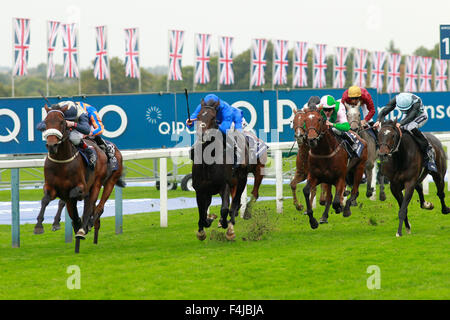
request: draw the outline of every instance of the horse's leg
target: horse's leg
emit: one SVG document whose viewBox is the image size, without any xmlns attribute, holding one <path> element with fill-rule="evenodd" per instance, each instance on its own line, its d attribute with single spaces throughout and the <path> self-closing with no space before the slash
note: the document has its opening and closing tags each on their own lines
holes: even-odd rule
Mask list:
<svg viewBox="0 0 450 320">
<path fill-rule="evenodd" d="M 312 206 L 310 201 L 310 197 L 311 189 L 316 187 L 317 183 L 317 179 L 311 178 L 312 179 L 308 180 L 306 185 L 303 189 L 303 193 L 304 195 L 307 208 L 306 214 L 307 214 L 309 218 L 309 222 L 312 229 L 316 229 L 319 225 L 316 219 L 314 218 L 313 213 Z"/>
<path fill-rule="evenodd" d="M 323 224 L 324 223 L 328 223 L 328 215 L 332 200 L 331 185 L 329 184 L 322 184 L 322 192 L 325 192 L 326 194 L 325 210 L 320 220 L 319 219 L 319 223 Z"/>
<path fill-rule="evenodd" d="M 88 225 L 90 222 L 91 217 L 94 211 L 95 204 L 98 198 L 99 193 L 101 188 L 101 179 L 97 179 L 94 183 L 90 190 L 89 194 L 85 197 L 84 204 L 84 209 L 82 219 L 82 228 L 77 232 L 76 237 L 79 237 L 81 239 L 85 239 L 85 236 L 88 232 Z M 94 241 L 97 240 L 94 234 Z M 98 238 L 98 233 L 97 236 Z"/>
<path fill-rule="evenodd" d="M 235 194 L 233 198 L 232 197 L 231 209 L 229 213 L 230 217 L 230 223 L 227 230 L 226 236 L 227 240 L 233 240 L 236 236 L 234 232 L 235 218 L 238 214 L 241 204 L 241 197 L 247 183 L 247 176 L 238 179 L 238 181 Z"/>
<path fill-rule="evenodd" d="M 384 201 L 386 200 L 385 187 L 384 183 L 385 179 L 383 175 L 380 172 L 380 184 L 379 186 L 380 190 L 379 195 L 379 199 L 380 201 Z"/>
<path fill-rule="evenodd" d="M 444 182 L 445 170 L 442 174 L 433 172 L 429 174 L 431 174 L 436 185 L 437 189 L 437 194 L 440 200 L 441 204 L 441 210 L 442 214 L 446 214 L 450 213 L 450 208 L 446 206 L 445 199 L 445 190 L 444 192 L 445 186 L 445 180 Z"/>
<path fill-rule="evenodd" d="M 262 172 L 265 165 L 258 162 L 253 172 L 254 178 L 255 176 L 254 185 L 251 193 L 252 195 L 250 201 L 248 201 L 243 217 L 245 218 L 243 219 L 250 219 L 251 217 L 251 212 L 253 204 L 254 204 L 259 197 L 259 189 L 263 179 L 263 174 Z"/>
<path fill-rule="evenodd" d="M 62 200 L 60 200 L 59 199 L 57 212 L 54 218 L 54 221 L 52 225 L 52 231 L 55 231 L 60 230 L 60 223 L 62 211 L 63 210 L 65 206 L 65 202 Z"/>
<path fill-rule="evenodd" d="M 395 184 L 391 187 L 391 191 L 394 197 L 397 201 L 399 208 L 402 206 L 404 197 L 403 196 L 402 188 L 398 185 Z M 411 226 L 409 223 L 407 216 L 406 216 L 404 222 L 405 220 L 405 227 L 408 234 L 412 233 L 411 232 Z M 416 189 L 417 191 L 417 187 L 416 185 Z M 422 190 L 422 194 L 423 196 L 423 192 Z"/>
<path fill-rule="evenodd" d="M 222 203 L 221 208 L 221 212 L 220 210 L 221 217 L 219 221 L 218 227 L 227 228 L 228 224 L 227 220 L 230 210 L 230 188 L 228 184 L 225 184 L 223 188 L 220 193 Z"/>
<path fill-rule="evenodd" d="M 423 187 L 421 183 L 417 183 L 415 187 L 416 192 L 417 191 L 419 198 L 420 206 L 422 209 L 431 210 L 435 207 L 434 206 L 431 202 L 425 201 L 423 190 Z"/>
<path fill-rule="evenodd" d="M 408 206 L 414 192 L 415 188 L 415 184 L 409 182 L 405 184 L 405 188 L 403 200 L 398 214 L 399 218 L 399 223 L 398 230 L 396 236 L 398 237 L 402 236 L 402 229 L 403 223 L 407 218 L 407 212 Z M 391 189 L 392 191 L 392 186 Z"/>
<path fill-rule="evenodd" d="M 337 181 L 335 189 L 336 189 L 334 199 L 332 203 L 332 206 L 335 211 L 336 215 L 343 211 L 343 207 L 341 203 L 343 198 L 343 196 L 346 186 L 345 180 L 345 176 L 344 176 Z"/>
<path fill-rule="evenodd" d="M 327 188 L 326 184 L 322 183 L 321 186 L 321 190 L 320 199 L 319 201 L 320 205 L 325 206 L 327 203 L 327 194 L 325 190 L 327 189 Z"/>
<path fill-rule="evenodd" d="M 367 177 L 366 188 L 366 197 L 369 198 L 373 195 L 373 193 L 374 189 L 372 185 L 373 169 L 374 165 L 373 162 L 369 162 L 369 160 L 367 160 L 365 171 L 366 179 Z"/>
<path fill-rule="evenodd" d="M 37 218 L 37 222 L 34 229 L 34 234 L 40 234 L 44 233 L 44 228 L 42 224 L 44 217 L 45 210 L 48 205 L 52 199 L 50 193 L 50 191 L 46 190 L 44 196 L 41 201 L 41 208 Z"/>
<path fill-rule="evenodd" d="M 300 203 L 299 203 L 297 198 L 296 191 L 298 183 L 299 183 L 304 180 L 304 175 L 300 174 L 298 170 L 297 170 L 290 184 L 290 186 L 292 191 L 293 199 L 293 203 L 295 207 L 298 211 L 302 211 L 303 209 L 303 205 Z"/>
<path fill-rule="evenodd" d="M 66 203 L 66 207 L 69 215 L 72 221 L 72 224 L 75 235 L 78 232 L 81 227 L 81 220 L 78 214 L 77 205 L 77 200 L 73 198 L 70 198 Z M 80 239 L 76 237 L 75 249 L 75 253 L 79 253 L 80 245 Z M 64 222 L 68 224 L 68 221 Z"/>
<path fill-rule="evenodd" d="M 359 194 L 358 189 L 359 191 L 359 186 L 363 176 L 365 168 L 365 162 L 361 160 L 360 163 L 358 163 L 354 173 L 353 184 L 351 191 L 351 195 L 349 199 L 347 199 L 344 210 L 343 217 L 348 217 L 352 214 L 351 213 L 350 207 L 353 202 L 356 202 L 356 200 Z"/>
<path fill-rule="evenodd" d="M 199 228 L 197 234 L 197 238 L 202 241 L 206 239 L 206 232 L 204 231 L 204 227 L 206 227 L 207 223 L 207 196 L 203 194 L 200 192 L 196 192 L 196 196 L 197 204 L 199 212 L 199 217 L 198 226 Z"/>
</svg>

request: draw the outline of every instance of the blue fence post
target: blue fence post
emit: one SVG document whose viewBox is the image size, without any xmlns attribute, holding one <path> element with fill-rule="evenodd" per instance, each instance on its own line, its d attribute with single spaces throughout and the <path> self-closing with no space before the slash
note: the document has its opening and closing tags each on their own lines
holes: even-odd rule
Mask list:
<svg viewBox="0 0 450 320">
<path fill-rule="evenodd" d="M 122 198 L 123 200 L 122 193 L 122 188 L 117 186 L 115 186 L 115 230 L 116 234 L 121 234 L 123 231 L 123 203 Z"/>
<path fill-rule="evenodd" d="M 12 223 L 11 228 L 12 226 L 12 248 L 16 248 L 20 247 L 20 212 L 19 207 L 20 209 L 19 188 L 19 168 L 11 168 L 11 189 Z"/>
<path fill-rule="evenodd" d="M 64 208 L 65 216 L 65 242 L 67 243 L 71 243 L 72 241 L 72 229 L 73 231 L 72 225 L 72 221 L 69 215 L 66 207 Z"/>
</svg>

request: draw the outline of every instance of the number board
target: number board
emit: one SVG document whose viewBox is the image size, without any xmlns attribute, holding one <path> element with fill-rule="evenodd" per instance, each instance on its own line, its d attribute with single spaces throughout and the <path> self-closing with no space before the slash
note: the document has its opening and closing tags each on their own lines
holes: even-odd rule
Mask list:
<svg viewBox="0 0 450 320">
<path fill-rule="evenodd" d="M 440 25 L 440 59 L 450 59 L 450 25 Z"/>
</svg>

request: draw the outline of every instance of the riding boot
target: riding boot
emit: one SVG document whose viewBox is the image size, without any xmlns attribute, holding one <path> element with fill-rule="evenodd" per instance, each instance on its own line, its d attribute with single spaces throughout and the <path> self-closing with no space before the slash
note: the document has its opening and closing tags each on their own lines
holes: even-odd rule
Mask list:
<svg viewBox="0 0 450 320">
<path fill-rule="evenodd" d="M 373 133 L 375 137 L 376 150 L 377 149 L 379 149 L 378 134 L 378 130 L 375 130 L 373 127 L 374 122 L 372 121 L 368 123 L 370 124 L 369 125 L 371 129 L 370 129 Z"/>
<path fill-rule="evenodd" d="M 351 134 L 348 132 L 343 132 L 343 135 L 342 135 L 349 144 L 352 152 L 352 157 L 359 157 L 359 155 L 357 153 L 358 144 L 356 143 L 358 142 L 356 137 L 355 137 Z"/>
<path fill-rule="evenodd" d="M 103 138 L 99 135 L 98 135 L 94 137 L 94 139 L 97 144 L 105 153 L 106 154 L 111 167 L 111 168 L 115 169 L 117 165 L 117 160 L 115 156 L 115 151 L 113 146 L 109 144 L 106 143 Z"/>
<path fill-rule="evenodd" d="M 429 142 L 423 134 L 423 133 L 416 128 L 415 128 L 410 131 L 412 132 L 418 143 L 424 158 L 424 165 L 429 171 L 436 172 L 438 171 L 435 162 L 435 157 L 433 149 Z"/>
<path fill-rule="evenodd" d="M 93 148 L 93 147 L 87 145 L 84 141 L 85 140 L 81 140 L 80 144 L 77 145 L 77 147 L 81 149 L 86 155 L 88 159 L 88 164 L 89 168 L 93 170 L 95 168 L 96 160 L 96 154 Z"/>
</svg>

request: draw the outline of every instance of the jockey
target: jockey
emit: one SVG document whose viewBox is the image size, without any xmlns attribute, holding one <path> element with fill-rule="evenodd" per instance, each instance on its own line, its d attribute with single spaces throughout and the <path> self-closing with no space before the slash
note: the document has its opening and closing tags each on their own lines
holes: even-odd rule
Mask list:
<svg viewBox="0 0 450 320">
<path fill-rule="evenodd" d="M 97 144 L 106 154 L 110 162 L 112 168 L 116 168 L 117 160 L 115 156 L 115 151 L 113 146 L 105 143 L 104 139 L 101 136 L 104 130 L 104 126 L 97 112 L 96 108 L 86 103 L 82 102 L 75 102 L 77 108 L 84 110 L 85 113 L 87 113 L 91 127 L 89 136 L 93 137 L 93 139 Z"/>
<path fill-rule="evenodd" d="M 345 106 L 341 102 L 337 101 L 330 95 L 326 95 L 321 98 L 319 105 L 322 109 L 320 112 L 323 117 L 326 121 L 326 125 L 331 128 L 334 133 L 339 136 L 344 138 L 350 145 L 353 156 L 359 156 L 356 151 L 358 147 L 358 139 L 349 133 L 350 127 L 347 119 Z"/>
<path fill-rule="evenodd" d="M 65 118 L 67 127 L 71 129 L 69 136 L 69 140 L 78 148 L 83 150 L 86 154 L 89 163 L 88 164 L 91 169 L 94 169 L 96 160 L 96 155 L 92 147 L 87 145 L 83 139 L 84 135 L 89 135 L 91 130 L 87 113 L 77 107 L 75 103 L 71 101 L 63 101 L 58 103 L 59 107 L 63 107 L 69 105 L 67 109 L 64 113 L 64 118 Z M 41 121 L 41 122 L 37 124 L 37 130 L 41 131 L 45 131 L 46 129 L 45 121 Z"/>
<path fill-rule="evenodd" d="M 388 114 L 397 107 L 405 116 L 397 125 L 397 127 L 401 128 L 411 133 L 416 139 L 424 156 L 424 164 L 429 171 L 437 172 L 434 156 L 433 149 L 431 145 L 427 139 L 419 129 L 427 122 L 428 117 L 424 109 L 423 101 L 417 96 L 411 93 L 405 92 L 397 95 L 379 112 L 378 118 L 373 127 L 376 128 L 381 125 L 380 121 Z"/>
<path fill-rule="evenodd" d="M 242 133 L 243 127 L 242 125 L 243 121 L 243 111 L 231 106 L 225 101 L 221 99 L 214 94 L 208 94 L 203 99 L 206 104 L 210 101 L 219 102 L 219 106 L 217 108 L 216 121 L 218 125 L 218 128 L 223 135 L 226 135 L 228 131 L 232 128 L 232 125 L 234 125 L 234 130 L 238 132 Z M 191 116 L 191 119 L 186 119 L 186 124 L 190 129 L 193 125 L 194 121 L 196 121 L 202 106 L 199 104 L 194 112 Z M 235 154 L 233 168 L 235 168 L 238 166 L 236 156 L 236 152 Z"/>
<path fill-rule="evenodd" d="M 361 127 L 368 125 L 372 127 L 374 123 L 373 118 L 375 114 L 375 109 L 372 97 L 369 93 L 365 88 L 361 88 L 357 86 L 352 86 L 343 93 L 341 100 L 345 105 L 360 106 L 362 110 L 362 116 L 365 118 L 361 120 Z M 371 129 L 374 135 L 376 144 L 378 147 L 378 131 Z"/>
</svg>

